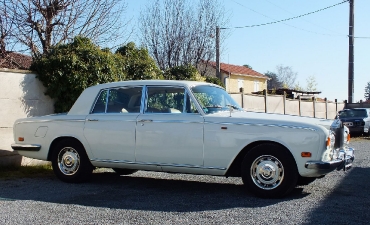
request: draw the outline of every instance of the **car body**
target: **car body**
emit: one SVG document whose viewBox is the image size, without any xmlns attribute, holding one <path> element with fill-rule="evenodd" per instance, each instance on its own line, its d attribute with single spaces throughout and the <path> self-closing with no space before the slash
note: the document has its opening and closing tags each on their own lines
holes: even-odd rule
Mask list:
<svg viewBox="0 0 370 225">
<path fill-rule="evenodd" d="M 118 174 L 130 174 L 138 170 L 241 177 L 248 190 L 261 197 L 281 197 L 287 194 L 298 184 L 308 183 L 336 169 L 349 169 L 354 158 L 353 148 L 348 147 L 348 129 L 342 126 L 339 120 L 334 121 L 304 117 L 251 112 L 247 112 L 240 108 L 224 89 L 216 85 L 203 82 L 185 81 L 168 81 L 153 80 L 149 81 L 130 81 L 102 84 L 88 88 L 82 93 L 68 113 L 21 119 L 17 120 L 14 125 L 14 143 L 11 147 L 25 157 L 51 161 L 56 176 L 65 182 L 79 182 L 87 180 L 92 171 L 96 167 L 113 168 Z"/>
<path fill-rule="evenodd" d="M 370 136 L 370 109 L 368 108 L 354 108 L 350 109 L 346 109 L 339 111 L 337 116 L 342 122 L 345 126 L 347 126 L 351 133 L 356 134 L 362 134 L 368 136 Z"/>
</svg>

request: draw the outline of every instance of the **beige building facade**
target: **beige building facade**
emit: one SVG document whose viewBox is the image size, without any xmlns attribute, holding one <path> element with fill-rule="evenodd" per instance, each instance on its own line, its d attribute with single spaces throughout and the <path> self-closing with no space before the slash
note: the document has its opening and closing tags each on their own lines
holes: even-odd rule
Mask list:
<svg viewBox="0 0 370 225">
<path fill-rule="evenodd" d="M 267 82 L 269 78 L 266 76 L 254 70 L 244 66 L 232 65 L 233 64 L 220 63 L 221 80 L 225 85 L 226 90 L 231 93 L 240 92 L 240 88 L 243 88 L 244 93 L 250 93 L 255 92 L 262 91 L 267 88 Z M 203 64 L 198 67 L 201 72 L 206 70 L 205 75 L 215 77 L 216 75 L 216 66 L 215 62 L 210 62 L 207 64 Z"/>
</svg>

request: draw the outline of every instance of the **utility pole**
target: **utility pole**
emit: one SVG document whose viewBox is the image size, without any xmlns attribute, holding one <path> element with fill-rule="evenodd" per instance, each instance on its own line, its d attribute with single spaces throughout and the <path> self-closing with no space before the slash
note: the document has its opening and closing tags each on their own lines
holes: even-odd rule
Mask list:
<svg viewBox="0 0 370 225">
<path fill-rule="evenodd" d="M 216 77 L 220 79 L 221 81 L 220 66 L 220 27 L 218 26 L 216 26 Z"/>
<path fill-rule="evenodd" d="M 349 53 L 348 72 L 348 103 L 353 103 L 354 99 L 354 51 L 354 0 L 349 0 L 350 7 L 349 24 Z"/>
</svg>

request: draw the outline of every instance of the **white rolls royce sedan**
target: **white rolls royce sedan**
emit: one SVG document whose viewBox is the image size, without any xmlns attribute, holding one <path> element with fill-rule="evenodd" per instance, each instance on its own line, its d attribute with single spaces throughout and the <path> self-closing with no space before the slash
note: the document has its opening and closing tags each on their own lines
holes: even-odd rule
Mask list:
<svg viewBox="0 0 370 225">
<path fill-rule="evenodd" d="M 246 112 L 238 105 L 224 89 L 216 85 L 203 82 L 150 80 L 151 81 L 127 81 L 103 84 L 87 88 L 80 96 L 68 113 L 21 119 L 17 120 L 14 125 L 14 142 L 11 147 L 23 156 L 52 162 L 53 170 L 58 178 L 66 182 L 82 182 L 88 180 L 94 168 L 99 167 L 111 168 L 120 175 L 128 175 L 140 170 L 224 176 L 232 176 L 241 177 L 246 188 L 255 195 L 270 198 L 281 197 L 287 194 L 297 185 L 307 184 L 334 170 L 349 169 L 354 159 L 354 149 L 349 147 L 349 130 L 338 120 L 334 121 L 304 117 L 264 113 Z"/>
</svg>

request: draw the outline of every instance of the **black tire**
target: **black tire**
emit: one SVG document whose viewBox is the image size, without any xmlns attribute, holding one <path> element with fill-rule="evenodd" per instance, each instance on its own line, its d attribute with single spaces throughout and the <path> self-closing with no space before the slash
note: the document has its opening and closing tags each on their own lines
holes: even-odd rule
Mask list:
<svg viewBox="0 0 370 225">
<path fill-rule="evenodd" d="M 130 175 L 138 171 L 139 170 L 129 169 L 115 168 L 111 168 L 119 175 Z"/>
<path fill-rule="evenodd" d="M 80 142 L 74 139 L 64 139 L 57 144 L 52 150 L 52 158 L 51 158 L 53 170 L 56 176 L 61 180 L 65 182 L 72 183 L 77 183 L 84 182 L 90 179 L 93 169 L 93 167 L 90 162 L 83 146 Z"/>
<path fill-rule="evenodd" d="M 297 185 L 307 185 L 313 182 L 318 178 L 314 177 L 305 177 L 299 176 L 298 178 Z"/>
<path fill-rule="evenodd" d="M 263 198 L 280 198 L 286 195 L 293 190 L 297 183 L 298 175 L 298 170 L 294 158 L 287 149 L 277 144 L 269 143 L 264 143 L 252 148 L 245 156 L 242 163 L 242 179 L 245 186 L 251 193 Z"/>
</svg>

